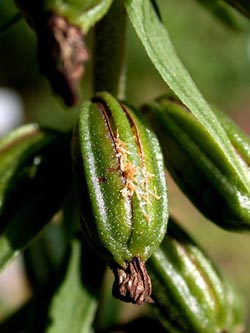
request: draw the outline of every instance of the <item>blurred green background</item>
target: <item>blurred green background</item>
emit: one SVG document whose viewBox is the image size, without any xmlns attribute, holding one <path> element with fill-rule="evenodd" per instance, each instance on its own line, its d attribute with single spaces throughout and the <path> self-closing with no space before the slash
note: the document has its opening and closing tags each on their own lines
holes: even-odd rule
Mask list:
<svg viewBox="0 0 250 333">
<path fill-rule="evenodd" d="M 250 134 L 250 23 L 232 10 L 232 14 L 241 28 L 238 32 L 225 26 L 201 6 L 197 1 L 187 0 L 159 0 L 163 20 L 169 31 L 170 35 L 179 55 L 203 94 L 208 101 L 229 113 L 246 132 Z M 16 92 L 21 99 L 24 111 L 24 117 L 23 122 L 38 122 L 44 125 L 64 130 L 72 127 L 79 111 L 78 107 L 72 110 L 66 109 L 59 98 L 54 96 L 46 79 L 40 75 L 36 59 L 36 37 L 23 19 L 14 26 L 0 36 L 0 89 L 7 88 Z M 249 261 L 250 257 L 250 246 L 249 235 L 235 234 L 221 230 L 203 217 L 199 213 L 181 193 L 168 176 L 170 208 L 173 215 L 179 219 L 219 265 L 228 273 L 239 287 L 245 300 L 248 318 L 250 305 L 250 285 L 249 281 L 250 271 Z M 127 68 L 126 72 L 127 98 L 129 102 L 138 105 L 148 101 L 166 91 L 167 87 L 149 61 L 141 45 L 130 26 L 128 26 L 127 51 Z M 26 299 L 29 295 L 29 289 L 25 282 L 25 277 L 21 276 L 22 281 L 17 285 L 22 287 L 19 293 L 8 295 L 2 291 L 0 278 L 0 317 Z M 0 1 L 0 25 L 2 25 L 17 12 L 12 1 Z M 91 97 L 91 60 L 86 67 L 86 74 L 81 87 L 82 99 Z M 92 38 L 91 33 L 87 38 L 87 43 L 91 51 Z M 246 332 L 250 333 L 250 320 L 248 319 L 248 328 Z M 16 273 L 10 270 L 10 274 L 16 278 Z M 17 297 L 17 302 L 7 298 Z M 13 280 L 9 279 L 7 283 L 11 284 Z"/>
</svg>

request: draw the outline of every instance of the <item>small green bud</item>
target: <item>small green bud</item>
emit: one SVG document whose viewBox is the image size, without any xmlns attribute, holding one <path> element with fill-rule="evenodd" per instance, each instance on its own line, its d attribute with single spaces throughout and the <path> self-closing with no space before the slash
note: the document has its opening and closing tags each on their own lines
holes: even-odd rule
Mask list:
<svg viewBox="0 0 250 333">
<path fill-rule="evenodd" d="M 100 93 L 90 102 L 86 102 L 83 106 L 78 125 L 73 138 L 75 180 L 79 195 L 81 220 L 84 233 L 88 240 L 108 261 L 115 275 L 115 282 L 113 292 L 115 296 L 124 300 L 139 304 L 145 301 L 150 302 L 151 284 L 145 268 L 144 263 L 159 245 L 166 231 L 168 216 L 167 189 L 162 156 L 158 141 L 142 114 L 125 105 L 120 103 L 108 93 Z"/>
</svg>

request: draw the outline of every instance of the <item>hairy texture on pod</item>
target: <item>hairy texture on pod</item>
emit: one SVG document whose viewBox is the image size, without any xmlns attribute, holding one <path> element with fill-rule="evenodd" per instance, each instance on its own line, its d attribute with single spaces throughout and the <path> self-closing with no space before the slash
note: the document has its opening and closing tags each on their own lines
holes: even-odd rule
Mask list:
<svg viewBox="0 0 250 333">
<path fill-rule="evenodd" d="M 29 0 L 15 0 L 16 4 L 22 12 L 30 25 L 35 31 L 37 35 L 38 47 L 38 55 L 41 73 L 48 78 L 55 93 L 62 97 L 67 106 L 72 106 L 78 103 L 78 89 L 79 83 L 84 73 L 85 65 L 89 57 L 89 53 L 85 44 L 84 37 L 92 26 L 104 16 L 110 7 L 112 0 L 81 0 L 41 0 L 37 1 Z"/>
<path fill-rule="evenodd" d="M 177 333 L 243 333 L 244 329 L 243 320 L 244 314 L 242 301 L 240 296 L 232 284 L 215 266 L 207 255 L 172 218 L 169 221 L 168 232 L 159 249 L 156 250 L 147 263 L 147 268 L 152 280 L 154 305 L 154 309 L 157 309 L 156 314 L 163 324 L 170 332 Z"/>
<path fill-rule="evenodd" d="M 216 223 L 219 227 L 234 231 L 247 231 L 250 227 L 250 189 L 247 184 L 243 183 L 214 138 L 200 124 L 179 100 L 175 97 L 171 95 L 160 98 L 145 108 L 155 131 L 158 135 L 164 154 L 166 166 L 177 183 L 183 191 L 200 211 L 209 219 Z M 241 165 L 248 178 L 250 177 L 250 141 L 234 123 L 221 113 L 217 112 L 219 120 L 236 152 L 236 157 Z"/>
<path fill-rule="evenodd" d="M 79 122 L 73 137 L 73 155 L 75 175 L 75 180 L 80 202 L 80 209 L 83 231 L 88 240 L 108 261 L 115 275 L 115 280 L 113 292 L 114 296 L 130 302 L 140 304 L 146 301 L 150 302 L 151 284 L 145 268 L 144 263 L 159 245 L 166 231 L 168 216 L 167 189 L 162 156 L 158 141 L 148 124 L 140 113 L 120 103 L 108 93 L 100 93 L 92 101 L 84 104 L 79 118 Z"/>
</svg>

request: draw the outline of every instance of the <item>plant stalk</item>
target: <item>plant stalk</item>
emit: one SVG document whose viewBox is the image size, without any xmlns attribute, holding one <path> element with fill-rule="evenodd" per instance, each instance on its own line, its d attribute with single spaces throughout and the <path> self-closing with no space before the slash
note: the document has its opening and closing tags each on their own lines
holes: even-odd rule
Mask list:
<svg viewBox="0 0 250 333">
<path fill-rule="evenodd" d="M 94 33 L 93 62 L 93 86 L 94 92 L 103 91 L 109 91 L 114 97 L 123 98 L 125 93 L 124 82 L 124 62 L 126 30 L 126 12 L 122 0 L 114 0 L 110 9 L 106 16 L 95 26 Z"/>
</svg>

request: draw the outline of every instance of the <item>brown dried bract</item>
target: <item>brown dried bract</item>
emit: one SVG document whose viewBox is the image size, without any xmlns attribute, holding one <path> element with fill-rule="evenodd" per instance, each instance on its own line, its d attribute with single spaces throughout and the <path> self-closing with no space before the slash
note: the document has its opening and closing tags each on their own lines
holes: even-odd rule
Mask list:
<svg viewBox="0 0 250 333">
<path fill-rule="evenodd" d="M 135 257 L 132 261 L 128 263 L 126 269 L 119 267 L 113 268 L 113 272 L 115 276 L 115 279 L 113 287 L 113 293 L 114 297 L 126 302 L 130 302 L 139 305 L 145 302 L 150 303 L 154 303 L 151 297 L 152 289 L 151 281 L 146 269 L 144 262 L 138 257 Z"/>
<path fill-rule="evenodd" d="M 84 66 L 89 57 L 82 32 L 79 28 L 69 23 L 64 17 L 54 14 L 50 14 L 46 20 L 45 26 L 37 26 L 38 42 L 38 53 L 41 72 L 48 78 L 55 92 L 60 95 L 68 106 L 74 106 L 78 101 L 78 85 L 84 72 Z"/>
</svg>

